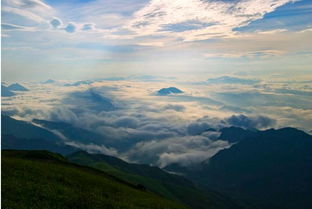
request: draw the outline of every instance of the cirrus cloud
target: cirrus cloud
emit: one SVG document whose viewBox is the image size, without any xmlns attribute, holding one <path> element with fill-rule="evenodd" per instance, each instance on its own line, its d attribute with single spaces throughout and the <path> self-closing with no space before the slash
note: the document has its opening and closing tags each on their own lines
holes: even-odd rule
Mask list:
<svg viewBox="0 0 312 209">
<path fill-rule="evenodd" d="M 273 11 L 277 8 L 294 0 L 252 0 L 230 1 L 222 1 L 178 0 L 169 1 L 159 0 L 152 0 L 144 7 L 134 14 L 134 19 L 130 20 L 127 27 L 128 29 L 136 32 L 138 36 L 144 36 L 154 34 L 172 36 L 183 39 L 187 41 L 198 40 L 203 40 L 212 38 L 227 37 L 232 37 L 235 33 L 233 29 L 248 25 L 252 21 L 262 18 L 265 14 Z M 193 22 L 193 26 L 189 24 Z"/>
</svg>

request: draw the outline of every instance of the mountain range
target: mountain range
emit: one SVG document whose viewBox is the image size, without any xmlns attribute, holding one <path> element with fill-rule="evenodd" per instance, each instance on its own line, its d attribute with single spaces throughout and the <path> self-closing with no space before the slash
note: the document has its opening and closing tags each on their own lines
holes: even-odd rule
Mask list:
<svg viewBox="0 0 312 209">
<path fill-rule="evenodd" d="M 312 204 L 311 196 L 312 192 L 312 136 L 302 131 L 293 128 L 271 129 L 264 131 L 251 132 L 232 128 L 232 137 L 239 141 L 230 148 L 221 151 L 211 158 L 201 163 L 201 168 L 195 171 L 188 170 L 184 170 L 186 177 L 192 180 L 203 187 L 210 189 L 216 190 L 237 200 L 244 203 L 246 208 L 273 209 L 291 209 L 295 208 L 306 209 L 311 208 Z M 225 137 L 225 135 L 230 133 L 229 129 L 219 137 Z"/>
<path fill-rule="evenodd" d="M 92 132 L 74 127 L 70 124 L 40 120 L 33 120 L 33 123 L 29 122 L 16 120 L 8 116 L 2 115 L 2 144 L 2 149 L 9 150 L 47 150 L 62 154 L 68 161 L 73 163 L 91 167 L 108 173 L 125 181 L 136 185 L 138 184 L 152 192 L 165 198 L 182 204 L 195 209 L 243 209 L 235 201 L 217 192 L 210 190 L 204 192 L 189 180 L 181 176 L 171 174 L 157 167 L 153 167 L 148 165 L 135 164 L 131 164 L 115 157 L 99 154 L 90 154 L 84 151 L 80 151 L 73 147 L 67 145 L 62 138 L 47 129 L 46 126 L 52 130 L 58 130 L 67 136 L 76 137 L 84 137 L 98 136 Z"/>
<path fill-rule="evenodd" d="M 288 128 L 261 130 L 250 130 L 237 127 L 227 127 L 217 130 L 222 134 L 217 138 L 230 142 L 232 146 L 219 152 L 213 156 L 194 167 L 183 167 L 178 164 L 171 164 L 162 169 L 148 165 L 135 164 L 126 162 L 116 157 L 100 154 L 91 154 L 67 145 L 66 140 L 76 141 L 82 143 L 91 142 L 95 144 L 109 143 L 109 138 L 95 133 L 89 130 L 82 129 L 66 123 L 41 120 L 34 120 L 30 122 L 16 120 L 8 116 L 2 115 L 2 149 L 19 150 L 47 150 L 62 154 L 67 162 L 77 164 L 101 171 L 131 184 L 135 185 L 156 195 L 193 209 L 209 208 L 222 209 L 291 209 L 295 208 L 304 209 L 311 208 L 312 202 L 310 195 L 312 191 L 312 136 L 300 130 L 293 128 Z"/>
</svg>

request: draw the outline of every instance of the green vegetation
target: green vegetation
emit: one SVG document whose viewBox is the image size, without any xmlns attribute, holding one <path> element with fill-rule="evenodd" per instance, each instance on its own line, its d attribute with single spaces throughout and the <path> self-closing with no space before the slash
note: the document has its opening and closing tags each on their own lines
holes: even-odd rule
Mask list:
<svg viewBox="0 0 312 209">
<path fill-rule="evenodd" d="M 88 166 L 105 171 L 105 172 L 118 177 L 134 184 L 144 185 L 147 189 L 171 200 L 178 201 L 194 209 L 238 209 L 242 208 L 239 206 L 230 199 L 218 193 L 212 191 L 204 193 L 195 187 L 193 183 L 183 177 L 167 173 L 159 168 L 146 165 L 134 164 L 129 163 L 114 157 L 98 154 L 89 154 L 83 151 L 79 151 L 67 156 L 68 160 L 75 163 Z"/>
<path fill-rule="evenodd" d="M 144 189 L 144 187 L 129 183 L 102 171 L 70 163 L 60 155 L 44 151 L 2 151 L 2 207 L 5 209 L 84 209 L 124 209 L 138 209 L 142 208 L 155 209 L 181 209 L 185 207 L 178 203 L 166 199 Z"/>
</svg>

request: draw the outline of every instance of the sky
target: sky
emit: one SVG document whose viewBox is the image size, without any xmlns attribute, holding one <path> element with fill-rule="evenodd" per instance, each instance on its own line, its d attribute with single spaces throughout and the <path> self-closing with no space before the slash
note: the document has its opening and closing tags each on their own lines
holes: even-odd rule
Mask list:
<svg viewBox="0 0 312 209">
<path fill-rule="evenodd" d="M 148 1 L 144 0 L 71 0 L 67 1 L 53 0 L 3 0 L 2 5 L 2 76 L 4 81 L 37 81 L 50 78 L 57 79 L 88 79 L 109 76 L 119 76 L 139 74 L 170 76 L 198 76 L 212 74 L 225 74 L 242 73 L 263 76 L 270 74 L 281 73 L 287 78 L 305 78 L 311 76 L 312 24 L 312 2 L 308 0 L 175 0 L 171 1 L 157 0 Z"/>
<path fill-rule="evenodd" d="M 221 128 L 233 126 L 249 129 L 263 130 L 272 128 L 294 127 L 312 134 L 312 0 L 306 0 L 113 0 L 2 0 L 2 28 L 1 69 L 2 83 L 5 87 L 16 82 L 26 87 L 29 91 L 15 91 L 9 96 L 1 95 L 1 113 L 30 122 L 35 118 L 57 122 L 64 122 L 102 135 L 101 140 L 87 142 L 69 138 L 56 130 L 51 130 L 63 138 L 68 145 L 92 152 L 97 152 L 116 156 L 131 162 L 146 163 L 163 167 L 175 163 L 185 166 L 194 165 L 208 159 L 219 151 L 234 145 L 227 141 L 219 138 Z M 180 88 L 181 93 L 162 95 L 157 91 L 170 87 Z"/>
</svg>

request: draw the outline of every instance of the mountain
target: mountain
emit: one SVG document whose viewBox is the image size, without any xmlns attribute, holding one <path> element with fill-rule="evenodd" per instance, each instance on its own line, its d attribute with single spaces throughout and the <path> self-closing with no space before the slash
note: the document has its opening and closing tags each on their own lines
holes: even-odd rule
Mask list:
<svg viewBox="0 0 312 209">
<path fill-rule="evenodd" d="M 169 199 L 180 202 L 194 209 L 208 209 L 212 208 L 217 209 L 242 209 L 234 201 L 229 198 L 214 191 L 210 191 L 205 194 L 200 190 L 190 181 L 181 176 L 170 174 L 157 167 L 146 165 L 128 163 L 115 157 L 98 154 L 90 154 L 83 151 L 79 151 L 67 156 L 67 159 L 71 162 L 96 168 L 118 177 L 132 183 L 142 185 L 149 190 Z"/>
<path fill-rule="evenodd" d="M 15 95 L 15 93 L 10 91 L 11 90 L 7 89 L 9 88 L 3 85 L 1 85 L 1 96 L 4 97 L 10 97 Z"/>
<path fill-rule="evenodd" d="M 125 172 L 152 178 L 177 184 L 181 185 L 192 186 L 193 186 L 193 183 L 181 176 L 173 175 L 166 172 L 157 167 L 147 165 L 143 164 L 128 163 L 118 158 L 101 154 L 90 154 L 86 152 L 82 151 L 81 151 L 70 154 L 67 157 L 70 161 L 78 163 L 81 162 L 86 162 L 95 163 L 93 162 L 99 163 L 103 162 L 108 164 L 116 168 Z"/>
<path fill-rule="evenodd" d="M 8 87 L 9 90 L 12 91 L 30 91 L 28 89 L 21 85 L 17 83 L 13 83 L 15 84 L 12 84 L 9 86 Z"/>
<path fill-rule="evenodd" d="M 64 154 L 68 154 L 77 150 L 64 144 L 64 141 L 59 137 L 50 131 L 40 127 L 36 126 L 29 122 L 24 121 L 16 120 L 8 116 L 1 115 L 1 121 L 2 119 L 1 128 L 1 145 L 2 145 L 1 149 L 16 149 L 39 150 L 48 150 L 59 153 Z"/>
<path fill-rule="evenodd" d="M 189 172 L 187 176 L 208 189 L 214 189 L 245 203 L 247 208 L 272 209 L 292 209 L 294 208 L 307 209 L 312 207 L 312 201 L 311 197 L 312 191 L 312 136 L 302 131 L 292 128 L 285 128 L 276 130 L 272 129 L 264 131 L 259 131 L 241 140 L 228 149 L 223 150 L 218 153 L 207 161 L 203 162 L 201 171 Z"/>
<path fill-rule="evenodd" d="M 246 138 L 255 136 L 259 131 L 257 130 L 251 130 L 245 129 L 238 127 L 233 126 L 229 127 L 221 128 L 220 130 L 216 130 L 204 124 L 199 125 L 195 124 L 196 125 L 189 125 L 188 130 L 189 134 L 195 135 L 199 135 L 204 132 L 207 131 L 217 131 L 221 133 L 219 137 L 216 139 L 220 140 L 224 140 L 227 141 L 232 144 L 233 143 L 237 143 L 242 140 Z M 190 167 L 188 166 L 186 167 L 176 163 L 172 163 L 163 168 L 165 169 L 163 170 L 181 175 L 186 175 L 191 173 L 195 173 L 200 170 L 203 166 L 204 165 L 198 164 L 194 165 Z"/>
<path fill-rule="evenodd" d="M 55 80 L 49 79 L 41 83 L 46 84 L 52 84 L 56 82 Z"/>
<path fill-rule="evenodd" d="M 69 94 L 63 101 L 63 103 L 68 104 L 74 104 L 74 105 L 78 104 L 91 110 L 98 111 L 96 112 L 105 111 L 109 111 L 116 110 L 117 108 L 113 103 L 111 99 L 106 97 L 102 95 L 103 94 L 95 89 L 89 89 L 85 91 L 76 91 Z M 73 108 L 72 111 L 77 112 L 82 111 L 78 108 Z"/>
<path fill-rule="evenodd" d="M 73 141 L 82 143 L 87 144 L 93 143 L 94 144 L 106 144 L 109 142 L 105 143 L 108 140 L 103 136 L 99 134 L 92 132 L 88 130 L 76 127 L 68 123 L 60 122 L 48 121 L 44 120 L 34 119 L 32 122 L 50 130 L 55 130 L 59 132 L 67 138 Z"/>
<path fill-rule="evenodd" d="M 29 122 L 14 119 L 10 117 L 5 115 L 1 115 L 2 125 L 1 123 L 1 128 L 2 134 L 12 135 L 16 137 L 27 138 L 43 138 L 49 141 L 59 142 L 63 141 L 62 139 L 53 133 L 43 128 L 36 126 Z"/>
<path fill-rule="evenodd" d="M 219 137 L 217 138 L 224 140 L 229 141 L 227 142 L 233 143 L 238 142 L 246 138 L 248 138 L 256 136 L 258 131 L 256 130 L 251 130 L 245 129 L 238 127 L 230 126 L 232 127 L 226 127 L 219 130 L 221 133 Z"/>
<path fill-rule="evenodd" d="M 167 87 L 169 88 L 164 88 L 160 89 L 157 93 L 159 95 L 165 95 L 176 94 L 183 93 L 183 91 L 175 87 Z"/>
<path fill-rule="evenodd" d="M 17 150 L 47 150 L 64 155 L 72 153 L 76 151 L 77 151 L 77 149 L 62 143 L 52 142 L 43 138 L 26 138 L 16 137 L 12 135 L 1 134 L 1 138 L 2 142 L 1 143 L 1 149 L 6 150 L 4 149 Z"/>
<path fill-rule="evenodd" d="M 148 208 L 153 209 L 185 209 L 186 207 L 179 203 L 169 200 L 147 190 L 141 185 L 132 184 L 102 171 L 91 168 L 70 163 L 61 156 L 45 151 L 2 151 L 2 173 L 1 177 L 2 189 L 2 198 L 1 200 L 3 208 L 41 208 L 50 209 L 55 208 L 70 209 L 74 208 L 79 209 L 111 208 L 128 209 L 144 209 Z"/>
<path fill-rule="evenodd" d="M 90 154 L 76 149 L 70 146 L 66 145 L 60 137 L 49 130 L 57 131 L 66 137 L 76 141 L 83 140 L 82 142 L 97 142 L 99 136 L 92 132 L 78 128 L 66 123 L 41 120 L 35 120 L 31 123 L 29 122 L 16 120 L 8 116 L 2 115 L 2 149 L 29 150 L 49 150 L 64 155 L 68 155 L 68 160 L 74 163 L 92 167 L 103 171 L 109 174 L 125 181 L 149 190 L 161 196 L 184 204 L 194 209 L 242 209 L 236 203 L 229 198 L 216 192 L 210 190 L 205 194 L 199 189 L 195 187 L 193 183 L 181 176 L 169 174 L 157 167 L 128 163 L 115 157 L 97 154 Z"/>
<path fill-rule="evenodd" d="M 79 81 L 72 83 L 63 85 L 67 87 L 73 86 L 88 85 L 92 84 L 94 82 L 92 81 Z"/>
</svg>

